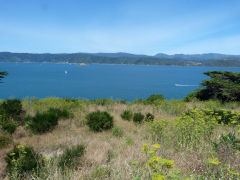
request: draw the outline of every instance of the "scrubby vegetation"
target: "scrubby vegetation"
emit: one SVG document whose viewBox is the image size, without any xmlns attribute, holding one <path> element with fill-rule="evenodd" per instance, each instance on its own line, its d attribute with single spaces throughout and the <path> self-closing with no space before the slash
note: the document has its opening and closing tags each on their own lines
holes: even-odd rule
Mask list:
<svg viewBox="0 0 240 180">
<path fill-rule="evenodd" d="M 131 111 L 129 110 L 124 110 L 122 114 L 121 113 L 121 117 L 122 119 L 130 121 L 131 120 L 133 115 Z"/>
<path fill-rule="evenodd" d="M 70 148 L 65 149 L 63 153 L 59 158 L 58 165 L 59 168 L 63 171 L 67 168 L 72 168 L 76 167 L 81 164 L 81 162 L 79 158 L 84 154 L 85 148 L 83 145 L 78 145 L 74 146 Z"/>
<path fill-rule="evenodd" d="M 100 131 L 110 129 L 113 127 L 113 117 L 107 112 L 96 111 L 96 112 L 89 113 L 86 117 L 87 121 L 87 124 L 91 130 L 99 132 Z"/>
<path fill-rule="evenodd" d="M 144 179 L 148 180 L 173 179 L 222 179 L 231 180 L 240 179 L 240 116 L 239 87 L 239 74 L 224 72 L 207 72 L 212 79 L 203 82 L 203 88 L 191 94 L 184 100 L 167 100 L 161 95 L 153 95 L 145 100 L 140 99 L 130 102 L 108 99 L 91 100 L 50 98 L 40 99 L 33 98 L 21 100 L 8 100 L 0 102 L 0 179 L 92 179 Z"/>
</svg>

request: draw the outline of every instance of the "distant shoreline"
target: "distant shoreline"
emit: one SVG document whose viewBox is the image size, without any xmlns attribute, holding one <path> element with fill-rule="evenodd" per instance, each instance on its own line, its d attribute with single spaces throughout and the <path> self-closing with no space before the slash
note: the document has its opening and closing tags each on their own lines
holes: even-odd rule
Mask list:
<svg viewBox="0 0 240 180">
<path fill-rule="evenodd" d="M 51 61 L 37 62 L 21 61 L 14 61 L 16 62 L 10 61 L 8 62 L 4 61 L 0 61 L 0 63 L 27 63 L 25 64 L 30 63 L 41 63 L 58 64 L 65 64 L 81 66 L 96 65 L 121 65 L 128 66 L 126 65 L 133 66 L 166 66 L 170 67 L 168 66 L 177 67 L 203 67 L 220 68 L 240 68 L 240 66 L 207 66 L 191 65 L 166 65 L 150 64 L 125 64 L 109 63 L 88 63 L 90 64 L 83 63 L 83 65 L 78 65 L 82 63 L 77 63 L 61 62 L 49 62 Z"/>
</svg>

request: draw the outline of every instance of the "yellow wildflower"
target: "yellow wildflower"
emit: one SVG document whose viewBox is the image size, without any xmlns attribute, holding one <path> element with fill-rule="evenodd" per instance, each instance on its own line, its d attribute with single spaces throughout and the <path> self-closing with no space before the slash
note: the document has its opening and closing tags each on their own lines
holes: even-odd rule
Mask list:
<svg viewBox="0 0 240 180">
<path fill-rule="evenodd" d="M 153 147 L 155 149 L 159 149 L 160 148 L 160 144 L 154 144 Z"/>
<path fill-rule="evenodd" d="M 222 162 L 217 161 L 219 160 L 215 158 L 214 159 L 208 158 L 207 161 L 208 164 L 217 165 L 218 165 Z"/>
<path fill-rule="evenodd" d="M 140 151 L 145 152 L 147 152 L 149 148 L 149 145 L 147 144 L 143 144 L 142 150 Z"/>
<path fill-rule="evenodd" d="M 235 171 L 233 171 L 229 169 L 228 170 L 229 174 L 236 176 L 239 176 L 239 173 Z"/>
<path fill-rule="evenodd" d="M 10 156 L 14 156 L 15 155 L 14 151 L 13 153 L 10 153 Z"/>
<path fill-rule="evenodd" d="M 165 176 L 164 176 L 159 173 L 154 173 L 152 177 L 152 180 L 165 180 Z"/>
</svg>

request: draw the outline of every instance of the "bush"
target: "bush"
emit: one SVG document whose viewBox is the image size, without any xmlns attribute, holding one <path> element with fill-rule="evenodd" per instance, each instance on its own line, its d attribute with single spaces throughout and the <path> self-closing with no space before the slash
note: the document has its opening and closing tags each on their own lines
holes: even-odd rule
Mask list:
<svg viewBox="0 0 240 180">
<path fill-rule="evenodd" d="M 113 127 L 113 117 L 107 112 L 103 112 L 97 111 L 95 112 L 90 113 L 86 116 L 87 122 L 87 124 L 91 130 L 95 131 L 99 131 L 98 132 L 103 130 L 110 129 Z"/>
<path fill-rule="evenodd" d="M 203 109 L 204 113 L 207 115 L 211 115 L 217 117 L 218 117 L 217 120 L 219 124 L 226 124 L 224 125 L 233 124 L 240 124 L 240 113 L 235 113 L 231 111 L 223 110 L 225 109 L 217 110 Z"/>
<path fill-rule="evenodd" d="M 48 111 L 48 112 L 55 113 L 58 118 L 62 118 L 66 119 L 71 117 L 71 114 L 68 110 L 64 109 L 63 110 L 56 108 L 50 108 Z"/>
<path fill-rule="evenodd" d="M 11 134 L 13 134 L 15 131 L 18 125 L 17 124 L 17 123 L 12 120 L 11 119 L 8 115 L 4 114 L 0 115 L 0 125 L 1 129 L 2 129 L 7 132 Z"/>
<path fill-rule="evenodd" d="M 58 123 L 58 117 L 56 113 L 51 111 L 46 111 L 48 112 L 38 113 L 33 117 L 29 123 L 29 128 L 35 133 L 41 133 L 39 134 L 52 130 Z"/>
<path fill-rule="evenodd" d="M 7 137 L 9 136 L 0 135 L 0 149 L 7 147 L 12 141 L 11 138 Z"/>
<path fill-rule="evenodd" d="M 31 172 L 40 170 L 45 164 L 43 157 L 39 154 L 35 152 L 33 148 L 31 146 L 15 145 L 12 151 L 10 151 L 7 155 L 5 159 L 7 163 L 7 172 L 10 173 L 11 177 L 15 177 L 16 179 L 24 175 L 22 174 L 26 172 Z"/>
<path fill-rule="evenodd" d="M 141 123 L 144 119 L 144 115 L 143 114 L 139 112 L 140 113 L 134 113 L 133 117 L 133 121 L 136 123 Z"/>
<path fill-rule="evenodd" d="M 153 104 L 157 102 L 161 102 L 161 101 L 165 100 L 164 96 L 160 94 L 155 94 L 157 95 L 153 95 L 149 96 L 145 101 L 144 99 L 144 104 Z"/>
<path fill-rule="evenodd" d="M 178 134 L 177 135 L 178 139 L 177 143 L 181 146 L 186 147 L 191 146 L 196 147 L 201 141 L 202 140 L 208 140 L 210 139 L 214 129 L 217 124 L 217 118 L 216 116 L 212 116 L 212 112 L 210 110 L 208 115 L 204 112 L 201 110 L 195 109 L 191 109 L 187 112 L 182 114 L 178 120 L 177 118 L 176 130 Z"/>
<path fill-rule="evenodd" d="M 126 110 L 120 115 L 122 119 L 130 121 L 132 117 L 133 114 L 132 113 L 130 110 Z"/>
<path fill-rule="evenodd" d="M 58 167 L 62 170 L 64 170 L 66 168 L 73 168 L 77 166 L 78 164 L 79 166 L 79 158 L 83 155 L 85 151 L 85 147 L 82 145 L 77 145 L 75 146 L 74 146 L 70 148 L 65 149 L 65 150 L 62 155 L 60 155 L 58 163 Z"/>
<path fill-rule="evenodd" d="M 123 135 L 123 130 L 119 127 L 114 127 L 112 130 L 112 135 L 116 137 L 122 137 Z"/>
<path fill-rule="evenodd" d="M 145 117 L 145 121 L 149 122 L 154 120 L 154 115 L 150 113 L 147 113 Z"/>
<path fill-rule="evenodd" d="M 2 109 L 7 115 L 11 117 L 15 120 L 21 121 L 21 113 L 23 113 L 22 106 L 22 104 L 20 100 L 16 99 L 9 99 L 11 100 L 7 100 L 2 103 L 4 104 L 1 104 L 0 109 Z"/>
</svg>

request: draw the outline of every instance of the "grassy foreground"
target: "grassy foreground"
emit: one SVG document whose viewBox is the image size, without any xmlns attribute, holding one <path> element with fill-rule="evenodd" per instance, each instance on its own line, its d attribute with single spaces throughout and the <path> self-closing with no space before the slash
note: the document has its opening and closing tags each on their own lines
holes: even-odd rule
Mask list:
<svg viewBox="0 0 240 180">
<path fill-rule="evenodd" d="M 216 123 L 218 119 L 223 118 L 221 115 L 212 114 L 212 110 L 218 110 L 222 109 L 233 112 L 237 115 L 240 111 L 240 103 L 230 103 L 222 104 L 216 101 L 196 102 L 186 102 L 179 100 L 164 101 L 152 104 L 134 103 L 125 104 L 125 102 L 108 100 L 109 101 L 91 101 L 51 98 L 39 99 L 27 99 L 22 101 L 23 109 L 27 115 L 33 116 L 38 112 L 44 112 L 51 108 L 67 109 L 73 113 L 73 117 L 66 119 L 60 119 L 59 123 L 52 131 L 41 134 L 33 134 L 26 125 L 19 126 L 15 132 L 9 136 L 12 140 L 9 146 L 0 149 L 0 179 L 11 179 L 11 175 L 7 174 L 5 169 L 7 165 L 5 158 L 7 153 L 13 148 L 14 144 L 31 145 L 35 151 L 43 155 L 47 166 L 39 173 L 26 174 L 25 178 L 30 179 L 106 179 L 176 179 L 239 179 L 240 165 L 240 155 L 239 142 L 235 141 L 230 138 L 225 138 L 230 132 L 238 140 L 240 136 L 240 128 L 238 122 L 232 119 L 228 125 Z M 86 120 L 87 113 L 98 111 L 106 111 L 112 115 L 114 120 L 114 125 L 113 129 L 100 132 L 91 131 L 87 125 Z M 59 159 L 66 149 L 80 145 L 84 146 L 85 150 L 74 166 L 67 168 L 62 171 L 58 166 Z M 149 122 L 135 123 L 133 121 L 123 120 L 121 116 L 124 110 L 129 110 L 134 113 L 140 112 L 144 115 L 150 113 L 154 115 L 154 120 Z M 191 115 L 182 113 L 191 111 Z M 206 115 L 206 110 L 209 115 Z"/>
</svg>

